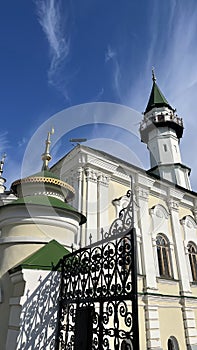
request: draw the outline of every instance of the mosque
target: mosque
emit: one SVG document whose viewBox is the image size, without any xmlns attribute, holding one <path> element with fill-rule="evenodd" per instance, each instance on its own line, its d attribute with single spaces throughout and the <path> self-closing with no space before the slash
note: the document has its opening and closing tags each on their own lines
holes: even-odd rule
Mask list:
<svg viewBox="0 0 197 350">
<path fill-rule="evenodd" d="M 49 169 L 51 132 L 47 135 L 45 151 L 42 155 L 43 165 L 41 171 L 13 182 L 10 190 L 6 190 L 3 175 L 4 158 L 2 158 L 0 169 L 0 343 L 0 350 L 54 349 L 54 345 L 58 315 L 58 297 L 60 281 L 59 271 L 54 268 L 62 257 L 89 244 L 89 236 L 94 244 L 102 239 L 102 233 L 108 230 L 111 224 L 128 204 L 127 192 L 132 178 L 132 187 L 134 204 L 134 212 L 138 260 L 137 267 L 139 334 L 140 350 L 197 350 L 197 194 L 192 191 L 189 178 L 190 170 L 181 160 L 180 143 L 183 133 L 183 121 L 160 91 L 153 71 L 151 93 L 139 129 L 141 140 L 147 147 L 150 155 L 150 169 L 146 171 L 114 156 L 79 144 Z M 120 342 L 119 349 L 135 349 L 125 340 Z M 79 349 L 75 343 L 69 347 L 61 347 L 61 349 Z M 88 349 L 101 349 L 90 344 Z"/>
</svg>

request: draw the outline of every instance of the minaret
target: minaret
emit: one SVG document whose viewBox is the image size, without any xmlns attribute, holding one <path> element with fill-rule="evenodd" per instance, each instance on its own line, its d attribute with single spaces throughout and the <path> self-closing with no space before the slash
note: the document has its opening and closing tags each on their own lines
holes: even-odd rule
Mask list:
<svg viewBox="0 0 197 350">
<path fill-rule="evenodd" d="M 189 177 L 191 169 L 182 164 L 179 143 L 183 133 L 183 122 L 181 117 L 180 119 L 176 113 L 176 109 L 173 109 L 164 96 L 157 85 L 154 70 L 152 70 L 152 77 L 153 83 L 151 92 L 146 109 L 144 113 L 144 117 L 140 125 L 141 141 L 147 144 L 147 147 L 150 153 L 150 160 L 151 168 L 148 172 L 170 181 L 186 189 L 191 189 Z"/>
<path fill-rule="evenodd" d="M 5 187 L 4 185 L 6 181 L 5 178 L 2 177 L 4 162 L 5 162 L 6 154 L 4 153 L 0 162 L 0 194 L 4 193 L 5 191 Z"/>
</svg>

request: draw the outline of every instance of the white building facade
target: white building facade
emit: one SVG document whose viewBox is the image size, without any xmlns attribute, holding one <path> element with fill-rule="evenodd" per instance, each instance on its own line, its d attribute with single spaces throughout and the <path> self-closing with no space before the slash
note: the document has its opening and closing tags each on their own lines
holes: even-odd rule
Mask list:
<svg viewBox="0 0 197 350">
<path fill-rule="evenodd" d="M 3 350 L 33 349 L 31 341 L 25 348 L 27 341 L 27 324 L 24 324 L 25 302 L 25 293 L 34 296 L 37 289 L 36 279 L 42 274 L 42 280 L 51 276 L 51 271 L 47 272 L 37 255 L 26 261 L 32 253 L 36 254 L 54 239 L 65 249 L 70 250 L 71 245 L 76 249 L 89 244 L 89 235 L 92 242 L 100 241 L 103 232 L 108 231 L 111 224 L 117 217 L 121 209 L 127 206 L 128 201 L 125 195 L 130 187 L 132 177 L 134 200 L 134 222 L 137 238 L 138 270 L 138 294 L 140 350 L 197 350 L 197 194 L 192 191 L 189 179 L 190 169 L 182 163 L 179 145 L 183 130 L 183 122 L 159 90 L 153 73 L 153 86 L 140 128 L 142 141 L 146 144 L 150 153 L 151 169 L 146 171 L 104 152 L 79 145 L 66 155 L 50 169 L 50 178 L 55 177 L 48 189 L 48 181 L 44 180 L 45 195 L 62 201 L 60 187 L 54 187 L 55 181 L 62 181 L 67 192 L 75 190 L 75 197 L 70 196 L 72 208 L 54 205 L 54 199 L 51 203 L 58 216 L 51 214 L 51 208 L 38 201 L 28 203 L 29 207 L 34 204 L 33 215 L 29 218 L 21 200 L 24 195 L 19 188 L 20 182 L 13 184 L 17 188 L 15 204 L 1 206 L 1 238 L 0 245 L 2 261 L 1 289 L 2 295 L 0 306 L 0 322 L 7 315 L 8 329 L 2 328 Z M 43 197 L 44 193 L 38 190 L 34 175 L 26 183 L 27 187 L 26 197 L 37 198 L 36 193 Z M 53 322 L 58 313 L 55 308 L 51 316 Z M 45 349 L 50 349 L 51 343 L 46 341 L 45 345 Z M 51 330 L 45 329 L 47 335 L 54 336 Z M 41 256 L 48 256 L 46 250 L 41 252 Z M 44 259 L 49 270 L 49 261 Z M 60 256 L 64 253 L 57 248 Z M 7 288 L 8 297 L 4 297 Z M 39 350 L 38 337 L 36 345 Z M 50 160 L 48 156 L 42 160 Z M 24 328 L 25 334 L 20 333 Z M 39 223 L 39 228 L 35 225 Z"/>
</svg>

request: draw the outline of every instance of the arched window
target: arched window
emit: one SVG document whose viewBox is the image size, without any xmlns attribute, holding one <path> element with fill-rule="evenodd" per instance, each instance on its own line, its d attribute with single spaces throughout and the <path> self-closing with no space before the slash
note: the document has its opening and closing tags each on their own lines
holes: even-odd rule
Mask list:
<svg viewBox="0 0 197 350">
<path fill-rule="evenodd" d="M 121 346 L 121 350 L 133 350 L 133 347 L 130 341 L 128 340 L 123 340 Z"/>
<path fill-rule="evenodd" d="M 168 350 L 179 350 L 179 347 L 177 339 L 173 336 L 171 336 L 168 340 Z"/>
<path fill-rule="evenodd" d="M 189 242 L 188 247 L 188 251 L 190 264 L 192 275 L 193 280 L 196 281 L 197 281 L 197 250 L 196 246 L 193 242 Z"/>
<path fill-rule="evenodd" d="M 172 277 L 171 259 L 170 256 L 170 249 L 169 242 L 165 236 L 161 234 L 158 234 L 156 239 L 157 251 L 158 260 L 159 272 L 161 277 Z"/>
</svg>

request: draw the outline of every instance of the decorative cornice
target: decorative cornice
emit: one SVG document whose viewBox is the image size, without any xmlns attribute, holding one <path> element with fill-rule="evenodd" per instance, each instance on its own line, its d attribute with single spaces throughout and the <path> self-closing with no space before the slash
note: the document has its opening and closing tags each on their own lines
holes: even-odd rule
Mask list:
<svg viewBox="0 0 197 350">
<path fill-rule="evenodd" d="M 87 161 L 87 163 L 94 166 L 107 171 L 111 173 L 114 173 L 116 170 L 118 166 L 119 165 L 115 162 L 108 160 L 107 161 L 100 158 L 96 158 L 99 156 L 95 155 L 92 155 L 88 154 Z"/>
<path fill-rule="evenodd" d="M 23 179 L 17 180 L 14 182 L 13 182 L 12 186 L 15 186 L 20 184 L 29 183 L 49 183 L 57 185 L 61 187 L 63 187 L 67 189 L 73 193 L 74 195 L 75 193 L 75 192 L 74 188 L 65 182 L 61 180 L 55 178 L 49 177 L 43 177 L 39 176 L 37 177 L 31 176 L 33 177 L 28 177 Z"/>
<path fill-rule="evenodd" d="M 181 201 L 183 199 L 184 195 L 184 193 L 180 192 L 182 191 L 177 190 L 174 188 L 169 188 L 168 195 L 168 197 L 171 199 L 172 198 L 178 201 Z"/>
<path fill-rule="evenodd" d="M 140 187 L 141 184 L 144 188 L 151 189 L 154 184 L 156 180 L 149 177 L 149 176 L 141 174 L 138 173 L 136 177 L 136 181 Z"/>
</svg>

